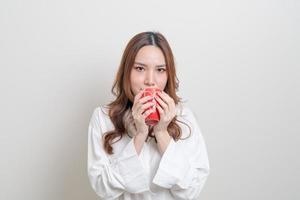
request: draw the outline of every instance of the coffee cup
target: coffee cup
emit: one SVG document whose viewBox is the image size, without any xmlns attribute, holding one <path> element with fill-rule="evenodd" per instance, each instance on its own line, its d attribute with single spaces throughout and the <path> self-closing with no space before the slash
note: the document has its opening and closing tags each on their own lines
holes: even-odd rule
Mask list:
<svg viewBox="0 0 300 200">
<path fill-rule="evenodd" d="M 145 122 L 147 125 L 152 126 L 156 125 L 159 122 L 160 118 L 159 112 L 157 108 L 156 109 L 157 102 L 154 98 L 156 96 L 156 93 L 162 91 L 158 88 L 145 88 L 143 93 L 142 96 L 143 97 L 148 96 L 152 96 L 153 98 L 153 99 L 151 99 L 147 102 L 153 102 L 156 104 L 151 107 L 145 110 L 146 111 L 150 109 L 154 110 L 153 111 L 153 112 L 146 117 Z"/>
</svg>

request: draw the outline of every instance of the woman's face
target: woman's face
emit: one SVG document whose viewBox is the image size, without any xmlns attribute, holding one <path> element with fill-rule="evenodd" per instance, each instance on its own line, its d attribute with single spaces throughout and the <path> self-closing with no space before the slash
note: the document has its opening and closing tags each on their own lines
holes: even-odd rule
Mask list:
<svg viewBox="0 0 300 200">
<path fill-rule="evenodd" d="M 130 80 L 131 90 L 135 96 L 141 89 L 148 87 L 157 87 L 163 91 L 167 83 L 167 77 L 166 64 L 164 56 L 162 51 L 157 46 L 148 45 L 141 48 L 138 52 L 135 58 L 134 64 L 131 70 L 130 75 Z"/>
</svg>

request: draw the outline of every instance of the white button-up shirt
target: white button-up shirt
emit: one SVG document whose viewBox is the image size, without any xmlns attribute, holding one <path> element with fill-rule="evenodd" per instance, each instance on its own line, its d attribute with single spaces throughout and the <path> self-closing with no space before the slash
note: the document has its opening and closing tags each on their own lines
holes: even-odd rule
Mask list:
<svg viewBox="0 0 300 200">
<path fill-rule="evenodd" d="M 133 138 L 126 134 L 123 135 L 122 139 L 112 145 L 114 154 L 110 155 L 104 152 L 102 135 L 107 131 L 114 130 L 113 125 L 108 115 L 108 110 L 105 106 L 96 107 L 90 120 L 88 131 L 88 174 L 91 185 L 94 190 L 101 199 L 114 200 L 112 199 L 133 200 L 151 200 L 198 199 L 201 191 L 209 174 L 209 163 L 205 143 L 193 112 L 181 103 L 176 106 L 177 112 L 177 119 L 189 125 L 191 129 L 182 123 L 177 122 L 182 130 L 182 137 L 176 143 L 172 138 L 163 155 L 158 151 L 157 144 L 154 139 L 144 143 L 141 153 L 138 155 L 135 147 Z"/>
</svg>

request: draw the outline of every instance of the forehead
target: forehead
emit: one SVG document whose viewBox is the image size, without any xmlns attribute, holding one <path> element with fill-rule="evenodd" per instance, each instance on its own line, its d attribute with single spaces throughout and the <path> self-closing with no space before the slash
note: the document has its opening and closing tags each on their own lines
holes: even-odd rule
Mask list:
<svg viewBox="0 0 300 200">
<path fill-rule="evenodd" d="M 150 63 L 159 64 L 164 64 L 165 62 L 165 58 L 163 53 L 161 49 L 155 46 L 151 45 L 147 45 L 147 46 L 142 47 L 138 52 L 135 58 L 135 61 L 138 62 L 143 62 L 146 64 L 152 64 Z"/>
</svg>

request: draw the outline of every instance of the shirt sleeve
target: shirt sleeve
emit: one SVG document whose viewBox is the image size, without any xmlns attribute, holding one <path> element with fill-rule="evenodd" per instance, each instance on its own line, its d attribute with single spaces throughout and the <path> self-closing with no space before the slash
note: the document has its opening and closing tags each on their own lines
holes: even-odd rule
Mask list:
<svg viewBox="0 0 300 200">
<path fill-rule="evenodd" d="M 88 131 L 88 175 L 90 183 L 97 195 L 103 199 L 108 199 L 110 200 L 118 198 L 125 191 L 132 193 L 140 193 L 149 190 L 149 183 L 140 159 L 136 151 L 133 140 L 132 138 L 120 154 L 115 159 L 108 159 L 108 156 L 104 150 L 102 137 L 104 122 L 101 118 L 101 107 L 95 109 L 90 121 Z"/>
<path fill-rule="evenodd" d="M 152 182 L 157 185 L 161 187 L 169 189 L 173 196 L 177 199 L 198 199 L 201 191 L 204 185 L 209 174 L 209 163 L 207 153 L 206 146 L 199 127 L 193 113 L 190 109 L 186 108 L 187 109 L 186 113 L 183 117 L 185 123 L 187 122 L 191 129 L 191 135 L 189 138 L 175 142 L 172 138 L 166 150 L 162 156 L 158 169 L 154 178 Z M 183 131 L 189 131 L 189 130 L 181 126 Z"/>
</svg>

